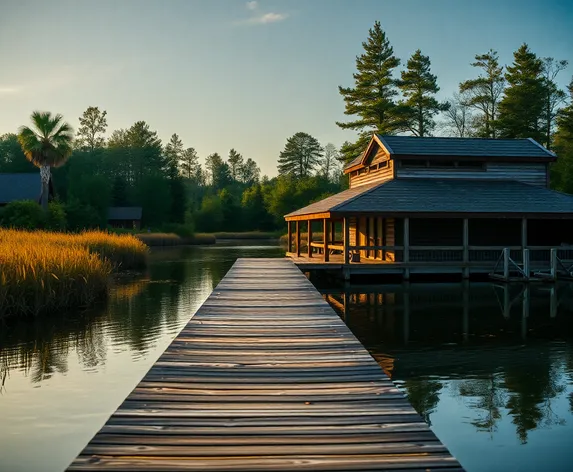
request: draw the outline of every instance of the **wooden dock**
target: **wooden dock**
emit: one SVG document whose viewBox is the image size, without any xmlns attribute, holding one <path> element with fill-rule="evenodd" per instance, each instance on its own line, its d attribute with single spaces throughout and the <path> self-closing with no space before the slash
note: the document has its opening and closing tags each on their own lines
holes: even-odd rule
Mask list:
<svg viewBox="0 0 573 472">
<path fill-rule="evenodd" d="M 462 471 L 461 467 L 323 298 L 291 261 L 280 259 L 239 259 L 206 301 L 134 390 L 69 467 L 69 471 L 343 471 L 357 470 Z"/>
</svg>

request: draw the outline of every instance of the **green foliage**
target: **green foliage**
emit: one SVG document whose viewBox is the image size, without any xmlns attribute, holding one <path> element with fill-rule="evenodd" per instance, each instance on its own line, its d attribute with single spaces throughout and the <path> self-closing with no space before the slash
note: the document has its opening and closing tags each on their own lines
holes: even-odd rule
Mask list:
<svg viewBox="0 0 573 472">
<path fill-rule="evenodd" d="M 316 167 L 320 164 L 324 151 L 317 139 L 307 133 L 299 132 L 288 139 L 284 149 L 280 154 L 278 161 L 278 169 L 279 175 L 289 175 L 301 178 L 309 177 Z"/>
<path fill-rule="evenodd" d="M 189 180 L 193 179 L 197 179 L 200 174 L 201 169 L 198 161 L 198 157 L 197 153 L 195 149 L 191 147 L 184 150 L 181 156 L 180 163 L 180 171 L 183 177 Z"/>
<path fill-rule="evenodd" d="M 28 160 L 27 161 L 16 134 L 9 133 L 0 136 L 0 168 L 1 172 L 10 173 L 24 173 L 31 172 L 36 170 L 35 166 Z"/>
<path fill-rule="evenodd" d="M 100 111 L 98 107 L 93 107 L 89 106 L 79 119 L 80 125 L 77 132 L 76 139 L 76 144 L 79 148 L 83 148 L 92 151 L 105 145 L 105 140 L 102 134 L 105 134 L 107 127 L 107 118 L 106 120 L 107 111 Z"/>
<path fill-rule="evenodd" d="M 78 199 L 71 199 L 65 204 L 64 208 L 67 219 L 67 229 L 73 231 L 80 231 L 86 229 L 98 228 L 101 223 L 101 217 L 97 210 L 91 206 L 86 204 L 82 204 Z"/>
<path fill-rule="evenodd" d="M 273 220 L 265 205 L 264 197 L 262 188 L 260 184 L 255 184 L 243 192 L 241 204 L 243 209 L 245 227 L 251 229 L 262 231 L 267 231 L 274 228 Z"/>
<path fill-rule="evenodd" d="M 127 183 L 123 176 L 118 175 L 114 178 L 113 183 L 111 189 L 111 200 L 112 206 L 128 206 Z"/>
<path fill-rule="evenodd" d="M 44 228 L 50 231 L 62 231 L 66 230 L 67 223 L 67 219 L 64 205 L 57 201 L 53 201 L 49 203 L 48 210 L 45 221 Z"/>
<path fill-rule="evenodd" d="M 532 138 L 539 142 L 543 142 L 544 134 L 541 121 L 546 93 L 543 72 L 543 62 L 529 48 L 527 44 L 523 44 L 514 54 L 514 61 L 512 65 L 507 67 L 506 79 L 508 84 L 505 94 L 499 106 L 499 128 L 501 137 L 510 138 Z"/>
<path fill-rule="evenodd" d="M 160 175 L 147 175 L 143 180 L 139 188 L 139 194 L 138 199 L 141 204 L 142 208 L 143 219 L 142 224 L 147 227 L 160 227 L 167 219 L 172 207 L 170 183 Z"/>
<path fill-rule="evenodd" d="M 244 165 L 243 156 L 238 152 L 234 149 L 229 150 L 228 162 L 231 178 L 235 181 L 239 181 L 241 177 L 241 173 L 243 165 Z"/>
<path fill-rule="evenodd" d="M 434 116 L 440 112 L 449 109 L 448 103 L 439 103 L 434 96 L 439 90 L 437 83 L 437 77 L 430 72 L 430 61 L 429 57 L 422 54 L 419 48 L 407 62 L 407 70 L 402 71 L 399 87 L 405 99 L 401 104 L 404 123 L 403 124 L 405 129 L 420 137 L 430 135 L 435 126 Z"/>
<path fill-rule="evenodd" d="M 196 216 L 196 227 L 203 232 L 212 232 L 220 230 L 224 222 L 224 216 L 222 204 L 219 195 L 208 195 L 203 198 L 200 209 Z"/>
<path fill-rule="evenodd" d="M 23 229 L 30 230 L 40 228 L 44 222 L 44 215 L 40 206 L 35 201 L 15 201 L 10 203 L 3 208 L 1 224 L 5 227 L 17 229 Z"/>
<path fill-rule="evenodd" d="M 551 183 L 553 188 L 569 193 L 573 193 L 573 78 L 568 87 L 570 99 L 569 105 L 560 110 L 557 119 L 557 124 L 558 128 L 554 138 L 555 145 L 555 149 L 559 157 L 556 164 L 551 169 Z"/>
<path fill-rule="evenodd" d="M 358 156 L 363 150 L 370 135 L 374 132 L 382 134 L 393 134 L 401 129 L 402 117 L 395 99 L 398 93 L 396 80 L 393 76 L 394 70 L 400 65 L 400 60 L 394 56 L 394 51 L 381 26 L 380 22 L 376 21 L 374 27 L 370 29 L 367 41 L 363 43 L 364 53 L 357 57 L 356 62 L 357 71 L 354 75 L 355 87 L 351 88 L 339 87 L 339 93 L 343 96 L 345 103 L 345 114 L 358 117 L 355 121 L 343 123 L 337 121 L 337 125 L 343 129 L 351 129 L 359 132 L 360 138 L 354 146 L 343 147 L 344 160 L 347 162 Z"/>
<path fill-rule="evenodd" d="M 91 222 L 90 227 L 99 227 L 104 228 L 107 224 L 107 215 L 111 200 L 111 186 L 109 180 L 102 175 L 85 174 L 81 177 L 69 181 L 68 200 L 76 200 L 85 207 L 89 207 L 95 211 L 97 215 L 95 221 Z"/>
<path fill-rule="evenodd" d="M 475 62 L 471 64 L 474 67 L 481 69 L 481 73 L 477 78 L 464 81 L 459 86 L 461 95 L 464 99 L 461 105 L 470 107 L 478 111 L 474 125 L 476 129 L 475 134 L 480 137 L 494 138 L 498 136 L 496 121 L 498 114 L 498 106 L 505 87 L 505 78 L 503 72 L 503 67 L 499 66 L 498 56 L 497 51 L 490 50 L 485 54 L 475 56 Z M 466 127 L 465 116 L 461 127 L 457 121 L 456 128 L 464 134 Z"/>
</svg>

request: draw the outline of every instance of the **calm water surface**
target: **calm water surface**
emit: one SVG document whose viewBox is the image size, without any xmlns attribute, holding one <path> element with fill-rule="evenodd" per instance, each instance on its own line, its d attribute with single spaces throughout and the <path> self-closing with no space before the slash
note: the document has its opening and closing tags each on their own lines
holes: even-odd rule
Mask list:
<svg viewBox="0 0 573 472">
<path fill-rule="evenodd" d="M 489 283 L 443 284 L 348 287 L 346 291 L 329 288 L 323 290 L 327 299 L 393 380 L 408 396 L 411 403 L 468 471 L 573 471 L 573 285 L 560 285 L 553 289 L 548 285 L 536 284 L 527 290 L 521 286 L 495 286 Z"/>
<path fill-rule="evenodd" d="M 534 471 L 573 470 L 573 287 L 565 284 L 552 293 L 549 287 L 537 286 L 524 294 L 519 286 L 506 291 L 489 284 L 412 284 L 408 286 L 373 285 L 323 289 L 324 295 L 438 434 L 469 471 Z M 35 320 L 13 320 L 0 326 L 0 416 L 4 422 L 0 434 L 0 471 L 62 471 L 131 391 L 221 279 L 237 257 L 281 257 L 281 249 L 271 246 L 238 246 L 230 247 L 181 248 L 153 252 L 148 274 L 136 280 L 123 281 L 113 288 L 107 306 L 86 314 L 70 314 Z"/>
</svg>

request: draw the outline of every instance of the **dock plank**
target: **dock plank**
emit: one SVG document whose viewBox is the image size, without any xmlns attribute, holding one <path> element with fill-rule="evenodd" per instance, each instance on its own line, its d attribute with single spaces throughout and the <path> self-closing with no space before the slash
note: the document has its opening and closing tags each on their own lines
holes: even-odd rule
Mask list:
<svg viewBox="0 0 573 472">
<path fill-rule="evenodd" d="M 353 470 L 462 471 L 462 467 L 439 440 L 323 298 L 291 261 L 278 259 L 239 259 L 205 302 L 146 375 L 69 467 L 69 471 L 257 471 L 349 471 Z"/>
</svg>

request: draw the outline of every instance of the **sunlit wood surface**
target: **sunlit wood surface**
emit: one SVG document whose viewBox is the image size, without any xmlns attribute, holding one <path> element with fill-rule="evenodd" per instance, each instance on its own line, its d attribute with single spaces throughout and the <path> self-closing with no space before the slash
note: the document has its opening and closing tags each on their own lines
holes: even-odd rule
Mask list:
<svg viewBox="0 0 573 472">
<path fill-rule="evenodd" d="M 70 466 L 69 470 L 140 471 L 286 471 L 463 470 L 456 461 L 323 298 L 291 261 L 282 259 L 239 259 L 206 301 L 139 384 Z"/>
</svg>

